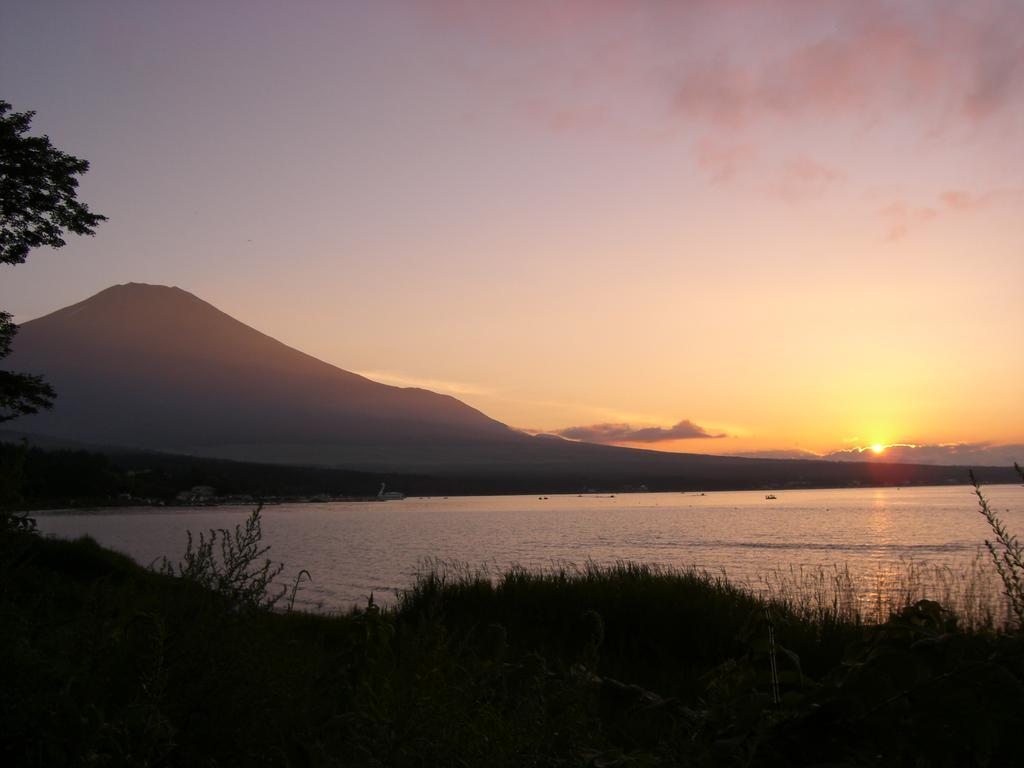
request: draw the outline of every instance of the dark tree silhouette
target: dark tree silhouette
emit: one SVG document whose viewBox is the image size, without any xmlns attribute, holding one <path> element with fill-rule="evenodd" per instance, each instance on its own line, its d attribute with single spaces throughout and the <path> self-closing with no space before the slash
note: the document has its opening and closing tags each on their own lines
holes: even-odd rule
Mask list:
<svg viewBox="0 0 1024 768">
<path fill-rule="evenodd" d="M 92 213 L 76 197 L 79 176 L 88 170 L 88 162 L 55 149 L 47 136 L 27 136 L 34 112 L 13 112 L 10 104 L 0 99 L 0 264 L 22 264 L 32 248 L 43 246 L 58 248 L 65 245 L 64 234 L 93 235 L 95 226 L 107 217 Z M 51 407 L 56 393 L 41 377 L 0 370 L 0 422 Z M 0 360 L 8 355 L 17 329 L 9 313 L 0 312 Z"/>
</svg>

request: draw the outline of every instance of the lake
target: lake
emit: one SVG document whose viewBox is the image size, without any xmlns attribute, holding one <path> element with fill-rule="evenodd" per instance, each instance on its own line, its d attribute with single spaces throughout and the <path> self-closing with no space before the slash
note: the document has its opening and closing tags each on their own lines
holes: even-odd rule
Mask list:
<svg viewBox="0 0 1024 768">
<path fill-rule="evenodd" d="M 412 498 L 399 501 L 283 504 L 263 508 L 263 535 L 273 559 L 285 563 L 287 576 L 307 568 L 314 580 L 303 587 L 298 602 L 307 607 L 333 611 L 366 601 L 371 592 L 377 602 L 392 602 L 396 591 L 407 586 L 428 559 L 486 567 L 493 574 L 517 565 L 532 569 L 587 562 L 608 563 L 624 560 L 725 572 L 731 579 L 758 587 L 768 578 L 804 582 L 798 589 L 808 589 L 808 574 L 834 573 L 836 568 L 847 570 L 861 600 L 888 599 L 887 591 L 898 588 L 909 564 L 952 572 L 971 568 L 989 531 L 970 486 L 776 491 L 777 499 L 766 499 L 766 492 L 655 493 L 582 496 L 578 495 Z M 123 508 L 37 513 L 39 531 L 62 537 L 88 536 L 145 564 L 166 556 L 176 561 L 185 549 L 187 531 L 235 527 L 251 511 L 249 507 Z M 985 494 L 1012 532 L 1024 533 L 1024 486 L 1004 485 L 985 488 Z"/>
</svg>

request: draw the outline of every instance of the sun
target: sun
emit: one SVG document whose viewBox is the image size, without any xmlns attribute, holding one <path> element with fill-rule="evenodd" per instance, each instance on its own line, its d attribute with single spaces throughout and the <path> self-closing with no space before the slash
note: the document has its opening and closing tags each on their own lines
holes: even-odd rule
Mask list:
<svg viewBox="0 0 1024 768">
<path fill-rule="evenodd" d="M 871 450 L 874 454 L 878 455 L 883 453 L 885 449 L 884 445 L 877 443 L 871 446 Z"/>
</svg>

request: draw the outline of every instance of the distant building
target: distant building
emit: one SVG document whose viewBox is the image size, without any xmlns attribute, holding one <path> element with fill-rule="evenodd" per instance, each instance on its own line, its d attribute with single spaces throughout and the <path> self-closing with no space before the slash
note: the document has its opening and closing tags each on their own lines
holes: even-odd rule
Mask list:
<svg viewBox="0 0 1024 768">
<path fill-rule="evenodd" d="M 212 499 L 216 494 L 216 488 L 206 485 L 197 485 L 188 490 L 179 492 L 175 497 L 178 502 L 185 503 L 200 503 Z"/>
</svg>

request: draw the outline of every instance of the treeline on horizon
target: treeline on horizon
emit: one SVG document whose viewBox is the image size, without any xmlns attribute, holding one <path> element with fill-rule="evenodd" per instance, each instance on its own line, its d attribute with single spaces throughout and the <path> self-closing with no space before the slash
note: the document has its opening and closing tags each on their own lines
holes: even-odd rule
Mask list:
<svg viewBox="0 0 1024 768">
<path fill-rule="evenodd" d="M 390 486 L 428 479 L 311 467 L 257 464 L 157 453 L 105 453 L 73 449 L 45 449 L 10 443 L 0 443 L 0 504 L 10 506 L 41 507 L 147 501 L 171 503 L 182 493 L 198 486 L 212 487 L 218 496 L 265 498 L 324 495 L 339 496 L 373 496 L 383 481 Z"/>
<path fill-rule="evenodd" d="M 287 499 L 321 497 L 369 497 L 375 495 L 382 484 L 411 496 L 605 492 L 735 490 L 862 486 L 888 486 L 970 482 L 967 470 L 947 466 L 921 480 L 879 473 L 865 481 L 838 483 L 819 478 L 810 470 L 791 482 L 780 482 L 774 473 L 766 475 L 757 462 L 731 477 L 723 477 L 720 472 L 710 472 L 703 476 L 665 476 L 627 468 L 618 473 L 577 471 L 571 468 L 542 474 L 525 470 L 491 468 L 443 476 L 403 473 L 368 472 L 326 467 L 266 464 L 151 452 L 135 452 L 123 450 L 45 449 L 23 443 L 0 442 L 0 505 L 18 508 L 114 505 L 124 503 L 175 503 L 180 494 L 198 486 L 212 487 L 217 497 L 248 497 L 254 499 Z M 981 468 L 974 471 L 980 483 L 1014 482 L 1013 468 Z"/>
</svg>

